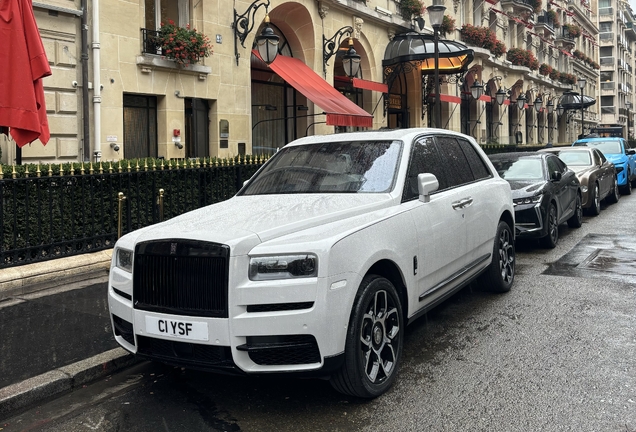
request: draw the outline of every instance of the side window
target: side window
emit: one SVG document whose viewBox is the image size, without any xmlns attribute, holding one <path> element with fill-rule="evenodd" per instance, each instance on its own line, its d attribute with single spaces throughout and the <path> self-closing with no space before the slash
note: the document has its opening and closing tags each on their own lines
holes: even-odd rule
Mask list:
<svg viewBox="0 0 636 432">
<path fill-rule="evenodd" d="M 417 179 L 418 174 L 423 173 L 432 173 L 437 177 L 439 184 L 438 190 L 449 188 L 445 175 L 438 150 L 432 137 L 424 137 L 416 140 L 413 144 L 403 194 L 403 202 L 419 197 L 419 193 Z"/>
<path fill-rule="evenodd" d="M 547 158 L 548 176 L 551 177 L 553 172 L 556 171 L 563 173 L 565 170 L 565 166 L 557 157 L 553 156 L 550 156 Z M 561 162 L 560 164 L 558 163 Z"/>
<path fill-rule="evenodd" d="M 448 136 L 438 136 L 436 139 L 440 150 L 440 154 L 445 165 L 450 187 L 458 186 L 475 181 L 474 179 L 470 165 L 456 138 Z"/>
<path fill-rule="evenodd" d="M 459 144 L 465 155 L 470 165 L 474 178 L 477 180 L 491 177 L 492 176 L 482 158 L 471 143 L 469 141 L 462 139 L 458 139 Z"/>
<path fill-rule="evenodd" d="M 606 158 L 605 157 L 602 153 L 603 152 L 597 151 L 599 150 L 594 149 L 594 154 L 595 154 L 597 159 L 600 159 L 600 163 L 601 165 L 605 163 L 606 162 Z"/>
</svg>

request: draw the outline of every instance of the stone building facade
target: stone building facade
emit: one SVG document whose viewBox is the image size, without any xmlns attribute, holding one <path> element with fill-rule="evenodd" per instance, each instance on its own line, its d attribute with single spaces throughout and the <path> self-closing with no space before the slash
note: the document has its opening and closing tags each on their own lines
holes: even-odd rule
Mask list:
<svg viewBox="0 0 636 432">
<path fill-rule="evenodd" d="M 239 1 L 217 0 L 92 0 L 84 10 L 79 0 L 51 0 L 33 5 L 54 76 L 44 79 L 52 140 L 45 148 L 38 141 L 22 149 L 23 162 L 50 162 L 118 159 L 149 156 L 169 158 L 226 157 L 241 154 L 270 154 L 296 137 L 361 129 L 355 125 L 330 125 L 320 106 L 297 85 L 290 84 L 250 53 L 255 38 L 262 30 L 266 8 L 275 33 L 280 36 L 279 53 L 299 60 L 318 76 L 372 116 L 373 128 L 430 126 L 435 97 L 431 90 L 432 79 L 416 67 L 404 68 L 398 80 L 385 69 L 387 47 L 398 33 L 432 34 L 425 9 L 422 23 L 402 8 L 407 1 L 309 0 L 292 1 L 278 0 Z M 459 42 L 474 51 L 474 57 L 461 74 L 441 75 L 442 127 L 470 134 L 480 143 L 521 144 L 565 143 L 574 141 L 580 132 L 581 113 L 573 108 L 558 116 L 556 108 L 563 93 L 580 90 L 575 79 L 585 77 L 584 94 L 598 101 L 583 112 L 585 131 L 601 123 L 600 83 L 598 11 L 597 0 L 446 0 L 446 14 L 455 21 L 455 28 L 446 30 L 442 38 Z M 189 25 L 211 38 L 214 54 L 186 67 L 175 64 L 150 43 L 161 22 L 171 19 L 181 26 Z M 360 86 L 344 75 L 341 59 L 350 35 L 361 60 L 360 82 L 368 83 Z M 489 29 L 508 51 L 505 55 L 470 38 L 469 26 Z M 234 19 L 254 8 L 244 47 L 235 41 Z M 325 41 L 350 26 L 331 57 L 324 61 Z M 88 30 L 86 44 L 89 61 L 82 63 L 82 15 L 85 10 Z M 4 162 L 11 163 L 16 153 L 7 140 L 2 145 Z M 376 85 L 390 79 L 400 83 L 387 91 Z M 480 83 L 483 95 L 475 100 L 470 89 Z M 518 62 L 529 51 L 535 63 Z M 624 74 L 631 95 L 633 74 Z M 631 69 L 631 51 L 627 50 L 625 63 Z M 506 92 L 501 106 L 496 100 L 497 93 Z M 85 68 L 88 84 L 81 78 Z M 297 74 L 309 76 L 305 69 Z"/>
</svg>

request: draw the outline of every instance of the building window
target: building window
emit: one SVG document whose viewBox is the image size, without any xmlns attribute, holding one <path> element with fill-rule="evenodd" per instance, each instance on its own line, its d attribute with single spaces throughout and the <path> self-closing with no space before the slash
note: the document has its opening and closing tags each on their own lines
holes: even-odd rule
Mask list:
<svg viewBox="0 0 636 432">
<path fill-rule="evenodd" d="M 171 20 L 177 25 L 181 27 L 185 27 L 189 24 L 190 10 L 190 0 L 145 0 L 145 29 L 157 30 L 161 27 L 161 23 Z"/>
</svg>

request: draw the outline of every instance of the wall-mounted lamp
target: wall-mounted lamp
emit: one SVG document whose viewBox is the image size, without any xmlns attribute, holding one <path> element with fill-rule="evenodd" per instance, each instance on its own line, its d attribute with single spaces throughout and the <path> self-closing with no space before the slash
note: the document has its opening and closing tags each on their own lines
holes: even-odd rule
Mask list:
<svg viewBox="0 0 636 432">
<path fill-rule="evenodd" d="M 184 148 L 183 144 L 181 144 L 181 143 L 177 141 L 176 143 L 175 141 L 175 146 L 180 150 Z"/>
<path fill-rule="evenodd" d="M 113 142 L 112 143 L 111 141 L 110 146 L 114 151 L 119 152 L 120 148 L 120 147 L 117 143 Z"/>
<path fill-rule="evenodd" d="M 534 107 L 536 112 L 538 113 L 540 112 L 542 107 L 543 107 L 543 101 L 541 97 L 539 96 L 537 96 L 534 102 Z"/>
<path fill-rule="evenodd" d="M 323 69 L 324 75 L 326 78 L 327 70 L 327 63 L 330 58 L 335 55 L 340 45 L 345 34 L 350 37 L 353 33 L 353 28 L 350 26 L 346 26 L 339 29 L 331 38 L 327 39 L 323 33 Z"/>
<path fill-rule="evenodd" d="M 556 108 L 557 114 L 560 118 L 562 116 L 565 111 L 564 107 L 559 103 Z"/>
<path fill-rule="evenodd" d="M 351 78 L 356 77 L 358 73 L 360 66 L 361 56 L 357 54 L 353 46 L 354 44 L 352 38 L 349 38 L 348 45 L 349 43 L 349 48 L 344 56 L 342 61 L 344 70 L 346 75 Z"/>
<path fill-rule="evenodd" d="M 546 106 L 548 114 L 552 114 L 554 110 L 554 105 L 552 97 L 548 102 Z"/>
<path fill-rule="evenodd" d="M 518 109 L 523 110 L 525 106 L 527 100 L 525 95 L 522 92 L 517 98 L 517 103 Z"/>
<path fill-rule="evenodd" d="M 278 52 L 278 48 L 279 36 L 275 35 L 269 24 L 269 17 L 267 13 L 270 2 L 269 0 L 255 0 L 244 13 L 239 15 L 234 8 L 234 20 L 232 24 L 232 28 L 235 36 L 235 54 L 237 65 L 239 64 L 240 53 L 238 51 L 238 41 L 245 49 L 245 41 L 248 35 L 252 30 L 255 24 L 255 13 L 261 6 L 265 6 L 266 15 L 265 20 L 266 25 L 263 29 L 260 35 L 255 38 L 255 42 L 260 56 L 268 65 L 273 62 Z"/>
<path fill-rule="evenodd" d="M 485 84 L 481 84 L 477 78 L 470 87 L 471 94 L 474 99 L 477 100 L 484 94 L 484 90 Z"/>
<path fill-rule="evenodd" d="M 502 86 L 497 91 L 495 95 L 496 100 L 499 106 L 503 105 L 504 102 L 511 92 L 509 91 L 504 90 Z"/>
</svg>

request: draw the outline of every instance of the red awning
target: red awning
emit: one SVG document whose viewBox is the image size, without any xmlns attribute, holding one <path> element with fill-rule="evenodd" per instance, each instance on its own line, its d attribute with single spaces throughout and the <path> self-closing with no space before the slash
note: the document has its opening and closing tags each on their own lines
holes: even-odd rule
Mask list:
<svg viewBox="0 0 636 432">
<path fill-rule="evenodd" d="M 373 116 L 348 99 L 301 61 L 295 58 L 284 56 L 279 54 L 269 66 L 272 70 L 297 90 L 327 113 L 326 124 L 333 126 L 373 127 Z M 252 49 L 252 53 L 260 59 L 257 51 Z"/>
<path fill-rule="evenodd" d="M 510 101 L 509 99 L 505 99 L 503 102 L 503 105 L 510 105 Z"/>
<path fill-rule="evenodd" d="M 355 78 L 352 78 L 353 88 L 357 88 L 375 91 L 383 93 L 388 93 L 388 86 L 387 84 Z"/>
<path fill-rule="evenodd" d="M 481 95 L 479 98 L 479 100 L 487 102 L 492 102 L 492 100 L 491 96 L 487 95 Z"/>
<path fill-rule="evenodd" d="M 446 94 L 441 94 L 440 96 L 440 100 L 444 102 L 452 103 L 456 103 L 457 104 L 461 103 L 461 99 L 459 96 L 455 96 Z"/>
</svg>

